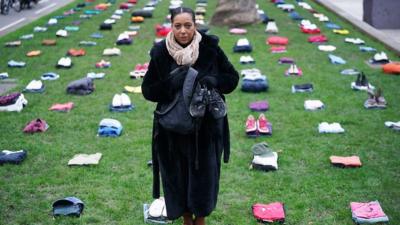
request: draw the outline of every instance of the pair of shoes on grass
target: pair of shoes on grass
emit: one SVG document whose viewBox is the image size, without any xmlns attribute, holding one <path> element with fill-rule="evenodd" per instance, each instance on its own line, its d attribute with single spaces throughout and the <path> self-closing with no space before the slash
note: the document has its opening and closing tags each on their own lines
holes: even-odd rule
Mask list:
<svg viewBox="0 0 400 225">
<path fill-rule="evenodd" d="M 373 90 L 375 87 L 370 84 L 367 79 L 366 75 L 362 72 L 357 75 L 356 81 L 351 83 L 351 88 L 355 90 Z"/>
<path fill-rule="evenodd" d="M 267 119 L 263 113 L 261 113 L 256 121 L 255 117 L 253 115 L 249 115 L 246 121 L 246 128 L 245 126 L 246 135 L 249 137 L 256 137 L 262 135 L 271 135 L 272 133 L 272 128 L 271 124 Z"/>
<path fill-rule="evenodd" d="M 102 60 L 98 62 L 95 64 L 96 69 L 97 68 L 107 68 L 111 67 L 111 62 L 109 61 Z"/>
<path fill-rule="evenodd" d="M 376 94 L 373 90 L 369 89 L 367 90 L 369 98 L 365 101 L 364 106 L 365 108 L 369 109 L 378 108 L 382 109 L 386 108 L 387 103 L 384 97 L 383 98 L 382 90 L 379 88 L 376 92 Z"/>
<path fill-rule="evenodd" d="M 132 79 L 136 79 L 143 78 L 145 75 L 148 69 L 149 63 L 146 63 L 142 64 L 138 64 L 136 65 L 134 70 L 130 72 L 130 76 Z"/>
<path fill-rule="evenodd" d="M 293 75 L 298 76 L 302 76 L 302 71 L 297 65 L 293 63 L 294 64 L 291 64 L 289 68 L 286 70 L 285 75 L 288 76 Z"/>
</svg>

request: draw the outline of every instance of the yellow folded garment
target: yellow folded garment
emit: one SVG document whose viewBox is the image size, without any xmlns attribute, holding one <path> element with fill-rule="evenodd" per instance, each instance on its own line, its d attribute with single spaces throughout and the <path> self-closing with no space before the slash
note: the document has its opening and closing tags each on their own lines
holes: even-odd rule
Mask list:
<svg viewBox="0 0 400 225">
<path fill-rule="evenodd" d="M 132 86 L 126 86 L 124 87 L 125 91 L 132 93 L 142 93 L 141 86 L 134 87 Z"/>
</svg>

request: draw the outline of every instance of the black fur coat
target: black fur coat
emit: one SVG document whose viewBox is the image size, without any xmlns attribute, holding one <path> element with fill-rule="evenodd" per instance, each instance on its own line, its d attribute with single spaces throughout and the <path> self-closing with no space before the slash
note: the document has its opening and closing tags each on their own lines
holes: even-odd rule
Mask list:
<svg viewBox="0 0 400 225">
<path fill-rule="evenodd" d="M 219 187 L 220 168 L 222 152 L 224 156 L 224 162 L 228 162 L 230 149 L 228 117 L 216 120 L 207 113 L 202 121 L 198 134 L 198 140 L 195 142 L 196 135 L 182 135 L 164 130 L 158 123 L 156 115 L 154 118 L 152 144 L 153 176 L 153 198 L 160 197 L 159 174 L 161 174 L 163 188 L 169 219 L 175 219 L 181 216 L 185 212 L 190 212 L 197 216 L 208 216 L 216 206 Z M 199 57 L 193 66 L 198 72 L 197 80 L 201 80 L 205 76 L 214 76 L 218 82 L 216 89 L 221 95 L 231 93 L 236 87 L 240 77 L 218 44 L 218 37 L 202 34 L 202 39 L 199 45 Z M 175 61 L 169 54 L 164 40 L 154 45 L 150 53 L 151 59 L 149 67 L 142 84 L 142 93 L 146 99 L 155 102 L 171 101 L 174 95 L 169 87 L 168 78 L 170 71 L 176 67 Z M 196 143 L 198 143 L 198 156 L 195 156 Z M 198 160 L 198 169 L 194 165 L 194 160 Z"/>
</svg>

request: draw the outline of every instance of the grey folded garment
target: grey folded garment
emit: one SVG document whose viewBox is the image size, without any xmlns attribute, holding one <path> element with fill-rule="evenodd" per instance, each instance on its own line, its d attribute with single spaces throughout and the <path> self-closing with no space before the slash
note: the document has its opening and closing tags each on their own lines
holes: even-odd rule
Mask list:
<svg viewBox="0 0 400 225">
<path fill-rule="evenodd" d="M 84 204 L 79 198 L 73 197 L 65 197 L 67 198 L 57 200 L 52 204 L 53 210 L 53 216 L 75 216 L 79 217 L 82 213 L 84 208 Z"/>
<path fill-rule="evenodd" d="M 66 93 L 72 94 L 85 95 L 89 94 L 93 92 L 95 88 L 93 82 L 91 78 L 84 77 L 84 78 L 70 82 L 67 87 L 66 91 L 68 92 Z"/>
<path fill-rule="evenodd" d="M 304 84 L 293 85 L 292 88 L 292 93 L 301 92 L 312 92 L 313 90 L 313 84 L 309 83 L 306 83 Z"/>
<path fill-rule="evenodd" d="M 267 143 L 266 142 L 262 142 L 260 143 L 254 144 L 251 149 L 252 149 L 253 154 L 259 156 L 263 157 L 274 156 L 273 151 L 269 148 Z"/>
<path fill-rule="evenodd" d="M 14 164 L 19 164 L 26 158 L 27 154 L 28 153 L 24 150 L 14 151 L 6 150 L 4 150 L 0 152 L 0 165 L 7 163 Z"/>
</svg>

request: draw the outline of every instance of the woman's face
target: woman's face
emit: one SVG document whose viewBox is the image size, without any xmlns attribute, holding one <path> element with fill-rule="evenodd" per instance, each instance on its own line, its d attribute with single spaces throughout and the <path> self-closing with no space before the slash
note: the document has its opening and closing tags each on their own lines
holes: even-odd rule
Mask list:
<svg viewBox="0 0 400 225">
<path fill-rule="evenodd" d="M 182 45 L 186 45 L 190 43 L 192 40 L 195 33 L 196 29 L 194 22 L 193 23 L 192 16 L 188 13 L 181 13 L 177 15 L 176 15 L 173 20 L 172 29 L 174 36 L 177 42 Z"/>
</svg>

